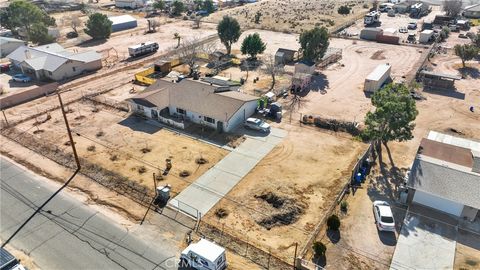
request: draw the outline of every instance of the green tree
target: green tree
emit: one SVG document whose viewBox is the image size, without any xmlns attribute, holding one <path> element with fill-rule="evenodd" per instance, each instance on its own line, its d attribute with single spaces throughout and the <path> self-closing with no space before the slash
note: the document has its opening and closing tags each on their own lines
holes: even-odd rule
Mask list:
<svg viewBox="0 0 480 270">
<path fill-rule="evenodd" d="M 339 14 L 344 15 L 348 15 L 350 12 L 350 8 L 348 6 L 344 5 L 342 6 L 340 6 L 337 11 L 338 13 Z"/>
<path fill-rule="evenodd" d="M 165 8 L 166 6 L 164 1 L 162 0 L 158 0 L 154 2 L 153 7 L 153 8 L 158 9 L 162 11 L 166 9 Z"/>
<path fill-rule="evenodd" d="M 329 37 L 327 29 L 324 27 L 318 28 L 320 27 L 314 27 L 316 28 L 301 33 L 299 42 L 300 42 L 301 47 L 300 51 L 303 55 L 303 59 L 311 61 L 315 61 L 323 57 L 329 45 Z"/>
<path fill-rule="evenodd" d="M 413 138 L 413 131 L 415 126 L 414 121 L 418 113 L 415 102 L 411 96 L 407 87 L 403 84 L 396 84 L 392 83 L 376 91 L 373 95 L 371 99 L 372 104 L 376 107 L 374 112 L 368 112 L 366 116 L 365 123 L 366 128 L 361 135 L 363 139 L 371 141 L 376 145 L 379 155 L 382 142 L 388 151 L 388 141 L 405 141 Z M 393 160 L 389 154 L 391 163 Z"/>
<path fill-rule="evenodd" d="M 214 5 L 212 0 L 206 0 L 203 2 L 202 9 L 204 10 L 209 14 L 214 12 L 215 10 Z"/>
<path fill-rule="evenodd" d="M 110 21 L 106 15 L 99 13 L 95 13 L 90 15 L 88 20 L 87 21 L 85 30 L 84 30 L 86 34 L 90 35 L 93 39 L 108 39 L 111 33 L 112 22 Z"/>
<path fill-rule="evenodd" d="M 224 44 L 227 50 L 227 51 L 228 56 L 231 52 L 231 47 L 233 43 L 237 42 L 241 34 L 241 31 L 240 26 L 237 20 L 229 16 L 224 16 L 222 20 L 220 22 L 217 27 L 217 31 L 221 42 Z"/>
<path fill-rule="evenodd" d="M 55 26 L 55 18 L 48 16 L 48 14 L 33 4 L 29 2 L 22 0 L 14 0 L 7 8 L 0 10 L 0 24 L 5 27 L 12 30 L 13 34 L 19 34 L 16 30 L 17 28 L 24 29 L 28 35 L 28 39 L 31 40 L 32 28 L 35 28 L 35 36 L 40 32 L 48 31 L 47 26 Z"/>
<path fill-rule="evenodd" d="M 202 8 L 203 2 L 202 0 L 195 0 L 193 1 L 194 5 L 194 9 L 197 11 L 198 11 Z"/>
<path fill-rule="evenodd" d="M 327 220 L 327 225 L 328 229 L 334 231 L 338 231 L 341 225 L 340 220 L 337 215 L 333 214 Z"/>
<path fill-rule="evenodd" d="M 264 52 L 266 48 L 266 43 L 263 42 L 258 33 L 254 33 L 247 36 L 243 41 L 241 47 L 241 51 L 243 55 L 248 54 L 250 55 L 250 58 L 255 59 L 257 54 L 260 54 Z"/>
<path fill-rule="evenodd" d="M 312 247 L 314 252 L 315 257 L 320 258 L 325 256 L 325 251 L 326 253 L 327 248 L 323 243 L 319 242 L 314 242 Z"/>
<path fill-rule="evenodd" d="M 471 38 L 474 45 L 478 48 L 480 48 L 480 33 L 478 33 Z"/>
<path fill-rule="evenodd" d="M 175 0 L 172 5 L 173 5 L 172 13 L 174 16 L 178 16 L 182 14 L 181 13 L 185 11 L 185 8 L 184 3 L 178 0 Z"/>
<path fill-rule="evenodd" d="M 34 43 L 41 45 L 47 44 L 51 43 L 55 41 L 54 37 L 48 34 L 48 28 L 42 23 L 36 23 L 31 26 L 29 35 L 29 39 Z"/>
<path fill-rule="evenodd" d="M 478 55 L 479 51 L 479 48 L 472 44 L 466 44 L 462 45 L 458 44 L 454 47 L 455 54 L 460 58 L 464 69 L 466 66 L 465 62 L 471 60 Z"/>
</svg>

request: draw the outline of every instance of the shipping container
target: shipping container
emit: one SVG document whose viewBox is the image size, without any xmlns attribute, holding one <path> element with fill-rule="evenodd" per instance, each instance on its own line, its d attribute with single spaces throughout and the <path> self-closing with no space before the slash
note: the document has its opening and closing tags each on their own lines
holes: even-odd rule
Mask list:
<svg viewBox="0 0 480 270">
<path fill-rule="evenodd" d="M 384 83 L 389 79 L 390 79 L 391 67 L 389 64 L 384 64 L 377 66 L 373 72 L 369 74 L 365 80 L 364 87 L 364 91 L 372 93 L 381 88 Z"/>
<path fill-rule="evenodd" d="M 377 37 L 377 35 L 382 34 L 383 34 L 383 30 L 380 28 L 365 28 L 361 30 L 360 34 L 360 38 L 362 39 L 376 41 Z"/>
<path fill-rule="evenodd" d="M 392 44 L 398 44 L 400 43 L 400 39 L 399 36 L 391 35 L 387 35 L 381 34 L 377 36 L 377 42 L 381 43 Z"/>
<path fill-rule="evenodd" d="M 112 32 L 120 31 L 137 27 L 137 20 L 133 17 L 129 15 L 122 15 L 120 16 L 115 16 L 109 17 L 109 19 L 112 23 Z"/>
</svg>

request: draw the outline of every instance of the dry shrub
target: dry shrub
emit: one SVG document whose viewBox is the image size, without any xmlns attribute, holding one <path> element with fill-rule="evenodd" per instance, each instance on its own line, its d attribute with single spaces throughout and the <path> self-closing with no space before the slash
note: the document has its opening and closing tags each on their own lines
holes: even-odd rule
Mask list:
<svg viewBox="0 0 480 270">
<path fill-rule="evenodd" d="M 116 155 L 112 155 L 111 157 L 110 155 L 110 160 L 113 161 L 114 161 L 118 160 L 118 156 Z"/>
<path fill-rule="evenodd" d="M 184 170 L 180 172 L 179 175 L 181 177 L 188 177 L 190 174 L 190 172 L 186 170 Z"/>
<path fill-rule="evenodd" d="M 142 174 L 146 172 L 147 170 L 145 166 L 139 166 L 137 170 L 139 174 Z"/>
<path fill-rule="evenodd" d="M 40 129 L 33 131 L 33 134 L 39 134 L 44 132 L 44 130 Z"/>
<path fill-rule="evenodd" d="M 147 147 L 144 148 L 143 149 L 142 147 L 141 152 L 145 154 L 151 152 L 151 149 Z"/>
<path fill-rule="evenodd" d="M 208 163 L 208 160 L 202 157 L 198 158 L 195 160 L 197 164 L 204 164 Z"/>
<path fill-rule="evenodd" d="M 220 208 L 215 211 L 215 215 L 219 218 L 224 218 L 228 216 L 229 215 L 229 211 L 225 209 L 221 208 Z"/>
<path fill-rule="evenodd" d="M 97 137 L 102 137 L 105 133 L 102 131 L 100 131 L 96 133 L 96 137 L 99 138 Z"/>
<path fill-rule="evenodd" d="M 95 145 L 91 145 L 87 147 L 87 151 L 92 152 L 96 150 L 96 149 Z"/>
</svg>

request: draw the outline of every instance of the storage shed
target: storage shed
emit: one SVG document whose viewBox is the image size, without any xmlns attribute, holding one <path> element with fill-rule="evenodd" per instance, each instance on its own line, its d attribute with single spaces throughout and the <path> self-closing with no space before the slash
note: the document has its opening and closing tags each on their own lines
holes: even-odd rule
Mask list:
<svg viewBox="0 0 480 270">
<path fill-rule="evenodd" d="M 365 28 L 361 30 L 360 34 L 360 38 L 362 39 L 375 41 L 376 40 L 378 35 L 383 34 L 383 30 L 380 28 Z"/>
<path fill-rule="evenodd" d="M 419 38 L 419 42 L 422 43 L 427 43 L 432 39 L 434 32 L 433 30 L 423 30 L 420 34 Z"/>
<path fill-rule="evenodd" d="M 461 77 L 459 76 L 454 75 L 437 73 L 426 71 L 421 71 L 420 75 L 421 75 L 424 87 L 431 89 L 441 89 L 445 90 L 454 89 L 454 82 L 461 79 Z"/>
<path fill-rule="evenodd" d="M 384 83 L 389 79 L 390 79 L 391 69 L 391 65 L 387 64 L 383 64 L 376 67 L 374 71 L 369 74 L 365 80 L 364 87 L 364 91 L 372 93 L 381 88 Z"/>
<path fill-rule="evenodd" d="M 120 31 L 137 27 L 137 20 L 133 17 L 129 15 L 122 15 L 120 16 L 115 16 L 109 17 L 109 19 L 112 23 L 112 32 Z"/>
<path fill-rule="evenodd" d="M 282 65 L 290 63 L 294 61 L 294 57 L 296 52 L 295 50 L 285 49 L 283 48 L 279 48 L 276 53 L 275 56 L 275 63 L 278 65 Z"/>
</svg>

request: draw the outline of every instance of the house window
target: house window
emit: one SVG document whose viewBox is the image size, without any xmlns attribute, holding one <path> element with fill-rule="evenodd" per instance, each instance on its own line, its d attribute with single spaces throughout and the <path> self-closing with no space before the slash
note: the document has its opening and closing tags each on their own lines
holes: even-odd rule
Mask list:
<svg viewBox="0 0 480 270">
<path fill-rule="evenodd" d="M 186 111 L 185 110 L 180 108 L 176 108 L 176 112 L 179 114 L 186 115 Z"/>
<path fill-rule="evenodd" d="M 208 122 L 209 123 L 215 124 L 215 119 L 205 116 L 204 117 L 204 121 Z"/>
<path fill-rule="evenodd" d="M 73 71 L 75 72 L 76 71 L 76 67 L 72 67 Z"/>
</svg>

